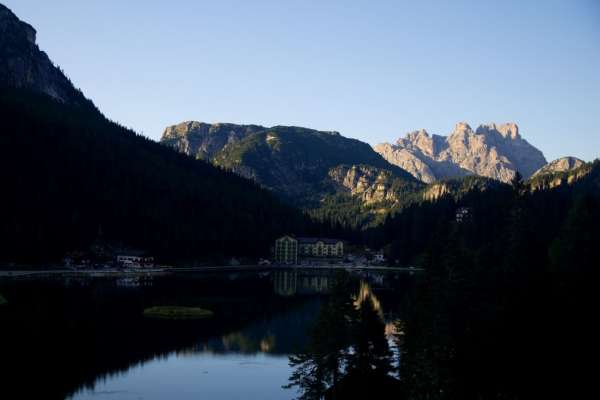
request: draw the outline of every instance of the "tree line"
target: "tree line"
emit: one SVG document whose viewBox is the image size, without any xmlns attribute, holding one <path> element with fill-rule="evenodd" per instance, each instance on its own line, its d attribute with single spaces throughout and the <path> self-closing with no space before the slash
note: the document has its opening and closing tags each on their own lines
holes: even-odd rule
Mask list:
<svg viewBox="0 0 600 400">
<path fill-rule="evenodd" d="M 0 262 L 44 262 L 60 260 L 68 251 L 88 248 L 102 229 L 106 240 L 127 247 L 143 249 L 165 262 L 186 262 L 192 260 L 215 260 L 233 256 L 257 257 L 266 255 L 274 238 L 285 233 L 321 234 L 327 227 L 314 223 L 300 211 L 283 203 L 272 194 L 254 183 L 231 173 L 173 151 L 105 118 L 91 102 L 63 104 L 41 94 L 19 89 L 1 89 L 0 94 L 0 114 L 3 124 L 0 140 L 0 174 L 2 189 L 0 200 L 0 241 L 2 245 Z"/>
<path fill-rule="evenodd" d="M 529 186 L 518 178 L 509 185 L 490 191 L 473 191 L 459 201 L 449 198 L 414 206 L 387 221 L 380 232 L 383 242 L 387 242 L 390 257 L 404 263 L 417 263 L 427 270 L 412 294 L 412 306 L 403 324 L 404 332 L 399 375 L 404 389 L 403 397 L 413 399 L 461 399 L 562 397 L 571 398 L 581 396 L 592 387 L 594 379 L 586 363 L 594 360 L 588 354 L 595 345 L 595 296 L 600 258 L 597 246 L 600 238 L 600 162 L 595 161 L 586 176 L 573 184 L 565 184 L 550 190 L 531 191 Z M 468 210 L 467 217 L 457 220 L 455 211 L 462 206 Z"/>
</svg>

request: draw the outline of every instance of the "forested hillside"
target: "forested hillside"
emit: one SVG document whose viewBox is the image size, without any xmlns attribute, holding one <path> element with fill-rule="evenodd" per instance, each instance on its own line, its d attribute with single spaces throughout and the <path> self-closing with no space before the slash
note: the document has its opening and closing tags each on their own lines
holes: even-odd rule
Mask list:
<svg viewBox="0 0 600 400">
<path fill-rule="evenodd" d="M 333 220 L 349 228 L 358 229 L 381 222 L 380 216 L 407 202 L 410 196 L 424 186 L 404 170 L 387 162 L 366 143 L 343 136 L 337 132 L 324 131 L 292 126 L 277 126 L 269 128 L 256 125 L 241 125 L 225 123 L 208 124 L 190 121 L 166 128 L 160 143 L 197 158 L 205 159 L 257 182 L 270 190 L 287 202 L 308 211 L 312 215 L 326 221 Z M 329 210 L 330 204 L 342 205 L 344 209 L 334 215 Z"/>
<path fill-rule="evenodd" d="M 0 93 L 0 114 L 3 124 L 0 140 L 0 173 L 3 189 L 0 211 L 2 251 L 0 255 L 3 261 L 38 261 L 61 258 L 66 251 L 89 246 L 101 228 L 107 240 L 123 245 L 145 249 L 165 260 L 209 259 L 220 256 L 267 255 L 270 242 L 281 233 L 308 229 L 309 221 L 298 211 L 283 204 L 271 194 L 250 181 L 205 163 L 177 153 L 107 120 L 90 104 L 85 106 L 61 104 L 45 95 L 23 90 L 3 89 Z"/>
<path fill-rule="evenodd" d="M 122 248 L 138 248 L 156 256 L 162 261 L 218 260 L 224 257 L 267 255 L 273 238 L 285 232 L 314 232 L 315 226 L 299 211 L 285 204 L 258 185 L 235 174 L 183 155 L 108 120 L 69 80 L 37 45 L 35 29 L 15 16 L 8 8 L 0 5 L 0 115 L 3 124 L 0 134 L 0 177 L 3 189 L 0 198 L 0 239 L 2 246 L 0 262 L 52 261 L 62 258 L 68 250 L 88 249 L 101 230 L 104 242 Z"/>
<path fill-rule="evenodd" d="M 373 246 L 384 246 L 391 262 L 401 265 L 419 265 L 426 269 L 420 284 L 411 295 L 411 307 L 399 327 L 401 331 L 400 377 L 405 391 L 402 397 L 414 399 L 548 398 L 552 397 L 573 398 L 584 397 L 595 381 L 586 363 L 594 360 L 586 356 L 597 335 L 594 319 L 600 254 L 597 248 L 600 237 L 600 160 L 571 171 L 570 176 L 578 178 L 566 180 L 550 189 L 531 190 L 531 182 L 513 181 L 512 185 L 501 185 L 484 191 L 474 190 L 459 199 L 447 194 L 434 201 L 416 203 L 386 221 L 382 229 L 377 228 L 370 231 Z"/>
</svg>

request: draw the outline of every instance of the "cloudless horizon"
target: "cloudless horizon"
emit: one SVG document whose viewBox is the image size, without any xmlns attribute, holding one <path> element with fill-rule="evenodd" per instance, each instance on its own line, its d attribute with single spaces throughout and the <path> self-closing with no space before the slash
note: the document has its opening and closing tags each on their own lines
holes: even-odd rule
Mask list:
<svg viewBox="0 0 600 400">
<path fill-rule="evenodd" d="M 188 120 L 276 125 L 294 125 L 333 131 L 371 143 L 393 142 L 407 132 L 423 128 L 433 134 L 448 135 L 458 121 L 467 121 L 473 128 L 482 123 L 516 121 L 524 138 L 543 151 L 549 161 L 569 154 L 589 161 L 600 156 L 600 2 L 592 0 L 560 1 L 378 1 L 196 1 L 190 0 L 156 1 L 0 0 L 22 20 L 36 27 L 38 44 L 107 117 L 158 141 L 165 127 Z"/>
</svg>

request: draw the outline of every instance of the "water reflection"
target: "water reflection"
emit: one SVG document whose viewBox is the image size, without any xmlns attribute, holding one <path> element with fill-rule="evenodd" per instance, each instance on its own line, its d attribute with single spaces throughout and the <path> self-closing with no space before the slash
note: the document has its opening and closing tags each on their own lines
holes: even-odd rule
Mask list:
<svg viewBox="0 0 600 400">
<path fill-rule="evenodd" d="M 347 273 L 337 273 L 330 289 L 331 295 L 321 307 L 315 325 L 309 335 L 309 339 L 305 348 L 290 357 L 290 365 L 295 369 L 290 376 L 290 381 L 286 388 L 300 391 L 299 399 L 304 400 L 319 399 L 374 398 L 390 390 L 397 389 L 400 381 L 393 374 L 395 369 L 394 356 L 386 330 L 385 316 L 382 304 L 368 282 L 361 280 L 357 288 Z"/>
<path fill-rule="evenodd" d="M 335 272 L 279 270 L 268 274 L 202 275 L 168 276 L 136 282 L 108 278 L 31 281 L 0 281 L 0 292 L 11 301 L 0 308 L 0 349 L 3 364 L 11 367 L 3 377 L 0 392 L 1 398 L 28 398 L 63 399 L 75 395 L 74 399 L 82 399 L 101 393 L 107 398 L 111 398 L 107 393 L 125 388 L 131 392 L 142 393 L 145 398 L 161 398 L 147 392 L 162 393 L 156 385 L 169 383 L 172 396 L 185 388 L 197 398 L 223 399 L 244 397 L 246 389 L 253 388 L 254 398 L 284 399 L 294 397 L 297 393 L 280 388 L 292 372 L 287 357 L 307 347 L 308 332 L 335 289 Z M 155 305 L 189 305 L 207 308 L 215 312 L 214 319 L 201 321 L 160 321 L 145 319 L 142 314 L 144 308 Z M 367 301 L 377 309 L 378 320 L 383 314 L 383 300 L 375 296 L 372 286 L 360 285 L 358 277 L 351 279 L 355 297 L 347 299 L 353 309 L 353 301 Z M 364 279 L 385 291 L 384 281 L 374 275 Z M 231 379 L 237 379 L 235 388 L 230 388 Z M 202 392 L 202 384 L 214 392 Z M 210 384 L 206 383 L 205 375 L 211 376 Z M 122 393 L 112 398 L 126 398 Z M 219 395 L 219 387 L 223 388 L 223 395 Z"/>
<path fill-rule="evenodd" d="M 235 353 L 249 355 L 264 353 L 275 355 L 287 355 L 305 345 L 306 339 L 305 332 L 312 323 L 320 307 L 320 300 L 308 298 L 288 304 L 290 308 L 282 312 L 275 313 L 256 318 L 245 325 L 240 330 L 226 331 L 223 335 L 210 338 L 204 341 L 200 341 L 194 348 L 198 353 L 228 354 Z"/>
<path fill-rule="evenodd" d="M 300 295 L 304 295 L 323 294 L 328 293 L 330 286 L 330 273 L 316 273 L 313 271 L 290 269 L 277 270 L 272 273 L 274 289 L 275 293 L 285 297 Z"/>
<path fill-rule="evenodd" d="M 361 309 L 365 306 L 365 302 L 369 302 L 371 307 L 378 315 L 383 322 L 384 318 L 384 315 L 382 307 L 380 302 L 376 295 L 374 294 L 370 284 L 367 282 L 361 280 L 358 294 L 354 300 L 354 304 L 357 309 Z"/>
<path fill-rule="evenodd" d="M 284 268 L 286 269 L 275 270 L 270 273 L 273 283 L 274 292 L 281 296 L 287 297 L 301 295 L 329 294 L 336 278 L 340 273 L 352 275 L 353 279 L 359 280 L 366 285 L 362 290 L 369 290 L 372 285 L 382 287 L 386 285 L 386 277 L 395 276 L 397 279 L 398 273 L 394 274 L 381 272 L 365 271 L 354 271 L 351 273 L 341 270 L 317 269 L 303 269 Z M 366 295 L 362 294 L 363 298 Z"/>
</svg>

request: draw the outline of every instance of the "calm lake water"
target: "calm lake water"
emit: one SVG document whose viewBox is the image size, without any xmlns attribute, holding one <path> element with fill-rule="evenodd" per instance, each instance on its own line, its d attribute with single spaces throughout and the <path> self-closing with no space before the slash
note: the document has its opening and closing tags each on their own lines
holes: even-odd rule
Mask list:
<svg viewBox="0 0 600 400">
<path fill-rule="evenodd" d="M 334 271 L 295 271 L 287 270 L 259 273 L 209 274 L 190 274 L 142 279 L 121 278 L 18 280 L 0 282 L 0 292 L 9 302 L 0 309 L 0 347 L 3 367 L 9 367 L 0 392 L 19 395 L 14 398 L 83 399 L 292 399 L 298 395 L 294 389 L 283 389 L 292 371 L 287 357 L 306 346 L 308 330 L 313 324 L 333 280 Z M 371 274 L 356 277 L 358 297 L 364 290 L 371 291 L 383 318 L 390 323 L 398 319 L 398 305 L 412 278 L 405 274 Z M 157 305 L 200 306 L 214 311 L 214 318 L 198 321 L 169 321 L 144 318 L 143 309 Z"/>
</svg>

